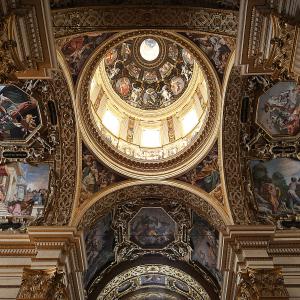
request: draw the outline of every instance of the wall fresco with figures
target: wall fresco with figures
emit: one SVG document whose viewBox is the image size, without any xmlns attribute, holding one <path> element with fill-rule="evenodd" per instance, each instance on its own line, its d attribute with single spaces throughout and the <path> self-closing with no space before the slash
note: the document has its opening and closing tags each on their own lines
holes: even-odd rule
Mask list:
<svg viewBox="0 0 300 300">
<path fill-rule="evenodd" d="M 225 69 L 228 63 L 229 58 L 235 46 L 235 40 L 231 38 L 211 35 L 207 35 L 195 33 L 183 33 L 183 35 L 189 39 L 197 45 L 208 57 L 214 66 L 221 80 L 222 80 L 224 75 Z"/>
<path fill-rule="evenodd" d="M 114 232 L 111 227 L 112 223 L 112 216 L 110 212 L 108 214 L 99 219 L 95 225 L 90 229 L 85 231 L 85 241 L 87 258 L 88 264 L 88 268 L 85 274 L 84 279 L 86 286 L 96 273 L 100 270 L 107 266 L 114 261 L 114 238 Z"/>
<path fill-rule="evenodd" d="M 264 161 L 260 160 L 254 160 L 250 161 L 250 165 L 253 185 L 254 196 L 257 203 L 257 208 L 261 218 L 266 220 L 271 219 L 276 216 L 296 213 L 300 213 L 300 161 L 295 159 L 287 158 L 278 158 Z"/>
<path fill-rule="evenodd" d="M 0 141 L 25 141 L 30 135 L 38 130 L 41 124 L 41 118 L 37 100 L 32 97 L 14 85 L 0 85 Z"/>
<path fill-rule="evenodd" d="M 49 174 L 50 168 L 49 164 L 43 163 L 36 165 L 32 165 L 24 163 L 17 163 L 17 162 L 0 166 L 0 216 L 26 216 L 37 217 L 41 216 L 45 204 L 47 200 L 49 180 Z"/>
<path fill-rule="evenodd" d="M 76 82 L 78 75 L 87 59 L 96 48 L 99 45 L 108 38 L 114 34 L 112 33 L 86 33 L 88 34 L 78 36 L 73 38 L 64 45 L 61 50 L 64 55 L 69 67 L 74 83 Z"/>
<path fill-rule="evenodd" d="M 271 137 L 285 136 L 296 136 L 300 131 L 300 86 L 296 82 L 290 81 L 277 83 L 260 96 L 258 100 L 258 105 L 256 118 L 258 125 L 262 127 Z"/>
<path fill-rule="evenodd" d="M 130 240 L 142 247 L 149 248 L 161 248 L 165 246 L 171 242 L 175 240 L 176 224 L 172 218 L 168 215 L 164 209 L 158 208 L 149 207 L 147 208 L 142 208 L 135 216 L 130 223 L 129 228 Z"/>
<path fill-rule="evenodd" d="M 97 159 L 89 150 L 85 145 L 83 145 L 82 154 L 82 176 L 81 197 L 81 201 L 83 201 L 89 197 L 93 194 L 110 185 L 124 180 L 124 178 L 117 174 L 111 171 L 101 164 Z"/>
<path fill-rule="evenodd" d="M 217 142 L 212 149 L 203 161 L 202 161 L 194 168 L 187 173 L 183 175 L 178 178 L 179 180 L 184 181 L 197 186 L 209 193 L 217 189 L 220 185 L 220 174 L 218 162 L 218 147 Z"/>
<path fill-rule="evenodd" d="M 218 271 L 217 266 L 218 251 L 219 241 L 219 235 L 218 231 L 211 226 L 208 222 L 199 216 L 195 213 L 193 213 L 193 222 L 192 229 L 190 233 L 191 245 L 192 249 L 191 259 L 196 262 L 208 269 L 215 278 L 220 282 L 222 279 L 221 273 Z"/>
</svg>

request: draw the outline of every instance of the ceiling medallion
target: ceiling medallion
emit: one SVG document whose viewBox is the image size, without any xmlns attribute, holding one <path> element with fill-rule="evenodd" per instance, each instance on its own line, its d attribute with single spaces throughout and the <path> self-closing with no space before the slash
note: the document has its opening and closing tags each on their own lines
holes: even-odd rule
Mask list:
<svg viewBox="0 0 300 300">
<path fill-rule="evenodd" d="M 201 51 L 185 38 L 173 33 L 161 31 L 143 30 L 118 34 L 107 40 L 97 49 L 85 66 L 79 79 L 76 105 L 80 114 L 80 124 L 85 141 L 97 156 L 106 164 L 118 172 L 128 176 L 143 178 L 154 175 L 164 179 L 182 173 L 206 155 L 216 138 L 220 119 L 221 100 L 219 83 L 216 75 L 211 65 Z"/>
</svg>

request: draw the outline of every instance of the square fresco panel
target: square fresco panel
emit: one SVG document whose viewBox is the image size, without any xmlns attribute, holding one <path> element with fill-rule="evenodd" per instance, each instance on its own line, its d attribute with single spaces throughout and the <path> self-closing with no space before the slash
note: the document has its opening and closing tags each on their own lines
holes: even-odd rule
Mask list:
<svg viewBox="0 0 300 300">
<path fill-rule="evenodd" d="M 41 123 L 41 119 L 38 107 L 38 102 L 33 98 L 17 87 L 13 85 L 0 85 L 0 141 L 8 141 L 10 140 L 15 141 L 17 140 L 24 141 L 35 131 L 36 131 Z"/>
<path fill-rule="evenodd" d="M 209 193 L 216 189 L 220 184 L 220 175 L 218 163 L 218 147 L 217 142 L 209 153 L 196 167 L 180 177 L 178 179 L 189 183 L 197 186 Z"/>
<path fill-rule="evenodd" d="M 50 166 L 45 163 L 39 164 L 36 166 L 23 163 L 10 163 L 12 164 L 0 165 L 0 215 L 5 216 L 28 216 L 37 217 L 41 215 L 48 196 L 49 176 Z"/>
<path fill-rule="evenodd" d="M 86 287 L 93 278 L 98 272 L 100 272 L 111 263 L 115 260 L 114 247 L 114 232 L 111 227 L 112 223 L 112 217 L 111 212 L 103 217 L 95 224 L 93 228 L 86 230 L 84 235 L 85 237 L 86 253 L 87 255 L 88 267 L 84 277 L 84 280 Z"/>
<path fill-rule="evenodd" d="M 129 227 L 130 240 L 140 246 L 144 248 L 162 248 L 166 246 L 171 242 L 175 240 L 176 225 L 173 219 L 166 213 L 164 209 L 158 208 L 149 207 L 140 209 L 139 211 L 130 222 Z"/>
<path fill-rule="evenodd" d="M 298 134 L 300 130 L 300 86 L 296 84 L 296 82 L 289 81 L 285 82 L 280 82 L 272 87 L 258 99 L 258 106 L 257 110 L 256 121 L 269 135 L 274 137 L 281 136 L 294 136 Z"/>
<path fill-rule="evenodd" d="M 219 241 L 219 235 L 218 231 L 211 226 L 207 221 L 203 219 L 199 216 L 193 212 L 193 226 L 190 235 L 191 245 L 193 250 L 192 251 L 191 259 L 196 262 L 203 266 L 210 271 L 213 276 L 220 282 L 222 279 L 221 275 L 217 268 L 217 264 Z"/>
<path fill-rule="evenodd" d="M 260 214 L 268 220 L 268 216 L 274 216 L 283 214 L 298 213 L 300 212 L 300 161 L 295 159 L 287 158 L 279 158 L 266 161 L 252 160 L 250 164 L 253 186 L 254 194 Z"/>
</svg>

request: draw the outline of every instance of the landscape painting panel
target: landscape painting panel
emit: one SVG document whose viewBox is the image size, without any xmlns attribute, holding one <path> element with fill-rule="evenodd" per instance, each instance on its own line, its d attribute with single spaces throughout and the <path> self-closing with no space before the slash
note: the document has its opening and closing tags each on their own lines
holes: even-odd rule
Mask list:
<svg viewBox="0 0 300 300">
<path fill-rule="evenodd" d="M 273 216 L 282 215 L 300 212 L 300 161 L 295 159 L 287 158 L 278 158 L 266 161 L 252 160 L 250 163 L 253 186 L 254 194 L 260 215 L 267 220 Z"/>
<path fill-rule="evenodd" d="M 47 200 L 48 193 L 49 179 L 50 166 L 45 163 L 38 164 L 37 166 L 23 163 L 10 163 L 12 164 L 0 165 L 0 215 L 5 216 L 27 216 L 38 217 L 42 214 L 44 206 Z"/>
<path fill-rule="evenodd" d="M 38 102 L 33 98 L 17 87 L 13 85 L 0 85 L 0 141 L 13 140 L 25 140 L 32 132 L 36 130 L 41 123 L 40 113 L 38 107 Z"/>
<path fill-rule="evenodd" d="M 97 273 L 101 271 L 111 263 L 115 260 L 114 251 L 114 232 L 111 227 L 112 223 L 112 219 L 111 212 L 100 219 L 98 221 L 93 228 L 86 230 L 85 235 L 86 252 L 87 256 L 88 266 L 84 279 L 86 287 Z"/>
<path fill-rule="evenodd" d="M 193 212 L 193 226 L 190 235 L 192 250 L 191 260 L 196 262 L 203 266 L 210 271 L 213 276 L 220 282 L 222 279 L 221 275 L 217 268 L 217 261 L 219 242 L 219 236 L 218 231 L 211 226 L 207 221 L 203 219 L 199 216 Z"/>
<path fill-rule="evenodd" d="M 175 223 L 171 217 L 161 208 L 152 208 L 142 208 L 133 219 L 130 223 L 130 239 L 134 242 L 142 247 L 149 248 L 160 248 L 164 247 L 171 242 L 175 240 L 175 233 L 176 227 Z"/>
<path fill-rule="evenodd" d="M 259 97 L 257 112 L 257 123 L 268 133 L 272 136 L 293 136 L 298 134 L 300 130 L 300 86 L 295 83 L 297 82 L 290 81 L 278 83 L 272 87 L 265 93 Z"/>
</svg>

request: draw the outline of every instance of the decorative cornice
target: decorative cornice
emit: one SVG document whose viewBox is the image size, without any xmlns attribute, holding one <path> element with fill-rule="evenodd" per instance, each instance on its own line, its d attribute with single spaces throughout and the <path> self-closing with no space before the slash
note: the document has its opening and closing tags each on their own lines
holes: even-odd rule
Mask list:
<svg viewBox="0 0 300 300">
<path fill-rule="evenodd" d="M 186 7 L 184 9 L 180 7 L 159 7 L 151 6 L 149 7 L 125 6 L 121 8 L 118 6 L 111 7 L 103 6 L 95 6 L 91 7 L 81 7 L 69 9 L 54 10 L 52 14 L 53 18 L 53 26 L 54 34 L 56 38 L 69 35 L 92 31 L 116 31 L 136 29 L 144 29 L 148 28 L 182 31 L 186 30 L 222 34 L 220 35 L 236 36 L 237 32 L 238 12 L 229 10 L 224 10 L 204 8 Z"/>
</svg>

